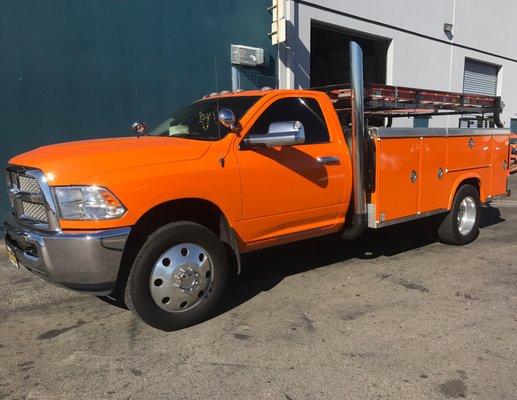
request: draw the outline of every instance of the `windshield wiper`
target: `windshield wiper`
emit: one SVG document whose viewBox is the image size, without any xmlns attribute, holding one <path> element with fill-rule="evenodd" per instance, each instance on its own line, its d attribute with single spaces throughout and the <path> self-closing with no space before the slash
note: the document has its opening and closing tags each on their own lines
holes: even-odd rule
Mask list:
<svg viewBox="0 0 517 400">
<path fill-rule="evenodd" d="M 169 135 L 169 137 L 186 138 L 196 140 L 206 140 L 204 141 L 216 140 L 214 139 L 209 137 L 205 137 L 200 135 L 196 135 L 191 133 L 179 133 L 177 134 Z"/>
</svg>

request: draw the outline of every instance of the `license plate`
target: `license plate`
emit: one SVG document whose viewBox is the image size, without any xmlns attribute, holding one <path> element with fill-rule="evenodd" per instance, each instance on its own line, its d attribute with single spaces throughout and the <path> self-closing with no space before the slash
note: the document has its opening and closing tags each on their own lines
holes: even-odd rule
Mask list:
<svg viewBox="0 0 517 400">
<path fill-rule="evenodd" d="M 17 260 L 16 256 L 13 250 L 6 246 L 7 248 L 8 255 L 9 259 L 12 263 L 14 265 L 19 268 L 19 264 Z"/>
</svg>

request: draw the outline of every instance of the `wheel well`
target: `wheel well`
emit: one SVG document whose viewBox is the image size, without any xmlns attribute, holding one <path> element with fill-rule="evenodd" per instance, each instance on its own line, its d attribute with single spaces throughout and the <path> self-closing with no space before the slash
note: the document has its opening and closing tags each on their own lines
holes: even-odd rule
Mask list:
<svg viewBox="0 0 517 400">
<path fill-rule="evenodd" d="M 126 243 L 114 292 L 115 297 L 123 298 L 123 292 L 132 264 L 140 249 L 150 234 L 162 226 L 175 221 L 189 221 L 197 223 L 204 226 L 209 229 L 222 240 L 225 245 L 229 258 L 237 270 L 237 256 L 231 246 L 230 235 L 230 228 L 226 219 L 222 211 L 214 204 L 206 200 L 193 198 L 187 199 L 175 200 L 157 205 L 142 215 L 133 227 Z"/>
<path fill-rule="evenodd" d="M 463 180 L 458 186 L 456 190 L 457 191 L 462 185 L 469 184 L 477 189 L 478 193 L 482 194 L 481 193 L 480 182 L 478 178 L 470 178 Z"/>
<path fill-rule="evenodd" d="M 163 203 L 154 207 L 145 213 L 137 222 L 133 228 L 132 234 L 147 236 L 160 227 L 171 222 L 181 220 L 194 222 L 204 226 L 210 229 L 218 236 L 220 235 L 220 218 L 223 213 L 216 205 L 208 201 L 200 199 L 181 199 Z"/>
<path fill-rule="evenodd" d="M 460 187 L 466 184 L 469 184 L 475 188 L 478 192 L 480 196 L 480 201 L 483 197 L 481 191 L 481 187 L 479 178 L 473 177 L 460 181 L 455 190 L 450 196 L 448 209 L 450 210 L 452 207 L 453 202 L 456 195 Z"/>
</svg>

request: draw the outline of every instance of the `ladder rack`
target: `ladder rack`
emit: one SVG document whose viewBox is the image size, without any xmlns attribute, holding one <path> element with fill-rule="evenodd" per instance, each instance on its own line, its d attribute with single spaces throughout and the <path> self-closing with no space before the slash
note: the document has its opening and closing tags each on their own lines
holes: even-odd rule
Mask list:
<svg viewBox="0 0 517 400">
<path fill-rule="evenodd" d="M 377 84 L 366 84 L 364 88 L 364 99 L 365 117 L 386 117 L 390 120 L 396 117 L 423 116 L 475 114 L 479 115 L 492 114 L 495 125 L 501 128 L 500 114 L 504 106 L 501 97 L 459 93 Z M 350 114 L 352 91 L 350 84 L 332 85 L 310 89 L 327 93 L 333 103 L 338 114 Z"/>
</svg>

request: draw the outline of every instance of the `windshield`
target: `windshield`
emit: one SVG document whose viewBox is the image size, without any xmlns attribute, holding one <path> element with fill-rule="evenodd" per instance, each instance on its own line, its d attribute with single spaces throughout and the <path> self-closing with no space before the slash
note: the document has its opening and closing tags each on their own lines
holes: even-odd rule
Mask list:
<svg viewBox="0 0 517 400">
<path fill-rule="evenodd" d="M 233 111 L 237 122 L 244 114 L 259 98 L 259 96 L 235 96 L 237 97 L 216 98 L 197 101 L 184 108 L 178 110 L 173 113 L 170 118 L 165 121 L 152 131 L 149 135 L 162 136 L 181 137 L 200 140 L 218 140 L 224 137 L 229 133 L 229 129 L 219 124 L 217 116 L 220 109 L 227 108 Z"/>
</svg>

